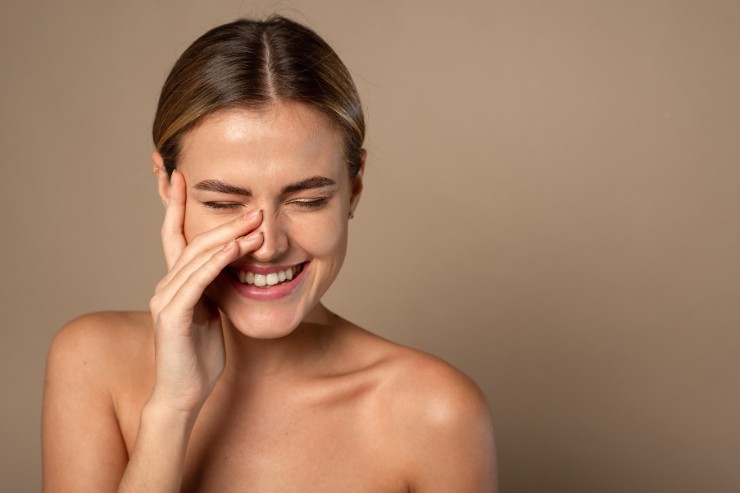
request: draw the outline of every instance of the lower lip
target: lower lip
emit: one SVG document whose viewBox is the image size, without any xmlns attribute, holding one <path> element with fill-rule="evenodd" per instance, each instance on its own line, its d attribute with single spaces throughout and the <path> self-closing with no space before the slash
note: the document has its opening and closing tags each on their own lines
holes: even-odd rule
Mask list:
<svg viewBox="0 0 740 493">
<path fill-rule="evenodd" d="M 231 284 L 239 294 L 247 298 L 262 300 L 273 300 L 282 298 L 287 296 L 297 289 L 303 280 L 310 262 L 305 262 L 302 266 L 301 272 L 294 278 L 290 281 L 279 284 L 269 287 L 258 287 L 253 285 L 243 284 L 236 279 L 229 273 L 224 273 Z"/>
</svg>

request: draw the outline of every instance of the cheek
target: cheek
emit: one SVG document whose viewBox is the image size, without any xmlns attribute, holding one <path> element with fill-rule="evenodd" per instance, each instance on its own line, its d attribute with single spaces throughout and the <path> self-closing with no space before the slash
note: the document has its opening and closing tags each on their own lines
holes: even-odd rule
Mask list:
<svg viewBox="0 0 740 493">
<path fill-rule="evenodd" d="M 335 215 L 327 215 L 324 217 L 316 217 L 309 220 L 298 220 L 292 221 L 290 233 L 292 239 L 301 249 L 315 257 L 329 257 L 339 255 L 343 256 L 346 249 L 347 239 L 347 222 L 342 220 Z"/>
<path fill-rule="evenodd" d="M 211 217 L 198 211 L 193 208 L 186 208 L 185 216 L 183 226 L 184 235 L 187 243 L 190 243 L 195 236 L 216 227 L 220 224 L 227 221 L 229 219 L 222 219 L 220 223 Z"/>
</svg>

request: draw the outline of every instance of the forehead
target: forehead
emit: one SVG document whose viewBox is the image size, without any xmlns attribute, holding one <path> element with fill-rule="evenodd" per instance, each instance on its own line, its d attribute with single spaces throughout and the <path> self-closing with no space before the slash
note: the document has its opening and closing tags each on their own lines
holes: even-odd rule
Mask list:
<svg viewBox="0 0 740 493">
<path fill-rule="evenodd" d="M 223 110 L 206 117 L 193 129 L 183 136 L 178 168 L 189 179 L 218 178 L 231 180 L 249 178 L 250 180 L 276 178 L 293 180 L 305 176 L 324 175 L 331 178 L 338 178 L 341 173 L 347 174 L 341 137 L 338 131 L 324 115 L 306 105 L 298 103 L 277 103 L 259 112 L 238 108 Z"/>
</svg>

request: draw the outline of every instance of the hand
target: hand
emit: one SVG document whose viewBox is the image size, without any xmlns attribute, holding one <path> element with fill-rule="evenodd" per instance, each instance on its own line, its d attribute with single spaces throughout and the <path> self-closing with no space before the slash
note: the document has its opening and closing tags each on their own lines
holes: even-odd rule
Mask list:
<svg viewBox="0 0 740 493">
<path fill-rule="evenodd" d="M 176 170 L 170 178 L 170 194 L 162 230 L 162 241 L 169 272 L 157 286 L 150 302 L 150 308 L 155 326 L 155 381 L 151 399 L 179 411 L 197 412 L 208 397 L 224 368 L 225 356 L 221 319 L 217 307 L 204 296 L 204 291 L 226 266 L 235 259 L 259 248 L 263 240 L 262 233 L 256 230 L 262 220 L 261 211 L 255 211 L 239 217 L 197 236 L 188 245 L 183 234 L 186 195 L 184 178 Z"/>
</svg>

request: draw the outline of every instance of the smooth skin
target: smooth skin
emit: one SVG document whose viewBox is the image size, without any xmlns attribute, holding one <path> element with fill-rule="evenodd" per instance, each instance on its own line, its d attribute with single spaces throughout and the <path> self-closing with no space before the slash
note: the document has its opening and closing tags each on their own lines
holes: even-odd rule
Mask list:
<svg viewBox="0 0 740 493">
<path fill-rule="evenodd" d="M 495 451 L 489 412 L 479 388 L 463 374 L 435 357 L 386 341 L 333 314 L 319 300 L 338 273 L 345 254 L 348 216 L 356 208 L 362 188 L 361 176 L 350 181 L 337 132 L 318 113 L 298 103 L 280 104 L 261 114 L 231 109 L 207 118 L 185 137 L 178 170 L 168 179 L 155 152 L 159 191 L 166 208 L 161 238 L 169 272 L 155 289 L 149 312 L 112 312 L 87 315 L 68 323 L 54 338 L 48 357 L 43 416 L 44 492 L 369 492 L 472 493 L 496 491 Z M 306 266 L 295 291 L 276 300 L 255 300 L 237 293 L 227 276 L 236 268 L 295 265 Z M 218 180 L 250 190 L 247 196 L 197 189 L 204 180 Z M 335 185 L 287 192 L 286 186 L 316 176 L 326 177 Z"/>
</svg>

